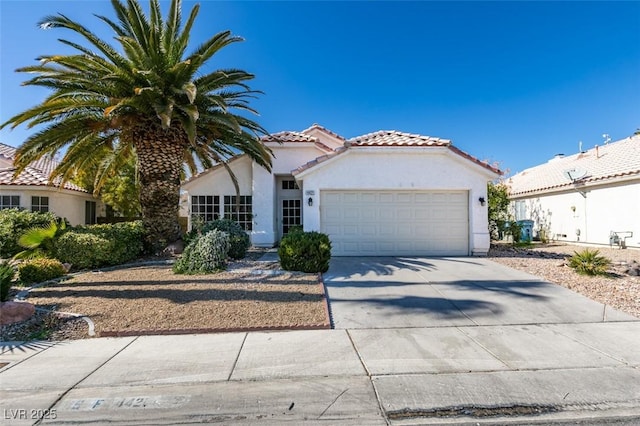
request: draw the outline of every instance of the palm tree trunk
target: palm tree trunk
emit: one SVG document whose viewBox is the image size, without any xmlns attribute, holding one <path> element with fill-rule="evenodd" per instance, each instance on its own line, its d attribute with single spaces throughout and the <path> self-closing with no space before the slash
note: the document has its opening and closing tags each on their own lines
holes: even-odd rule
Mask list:
<svg viewBox="0 0 640 426">
<path fill-rule="evenodd" d="M 162 129 L 158 123 L 146 122 L 133 129 L 132 136 L 138 159 L 140 186 L 140 192 L 139 196 L 143 223 L 148 233 L 148 243 L 154 252 L 159 252 L 168 244 L 181 238 L 182 232 L 178 221 L 180 181 L 184 155 L 184 150 L 188 143 L 187 135 L 180 127 L 167 129 Z"/>
</svg>

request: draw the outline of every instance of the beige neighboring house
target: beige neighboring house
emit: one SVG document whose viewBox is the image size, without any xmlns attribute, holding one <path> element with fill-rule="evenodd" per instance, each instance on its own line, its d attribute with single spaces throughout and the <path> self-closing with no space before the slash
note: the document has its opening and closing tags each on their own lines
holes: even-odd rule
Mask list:
<svg viewBox="0 0 640 426">
<path fill-rule="evenodd" d="M 96 217 L 103 209 L 102 203 L 85 190 L 74 184 L 67 183 L 62 186 L 49 181 L 49 175 L 58 163 L 54 160 L 44 158 L 31 164 L 18 176 L 14 180 L 13 175 L 15 169 L 13 163 L 16 152 L 16 148 L 0 143 L 0 209 L 19 208 L 34 211 L 49 211 L 60 217 L 67 219 L 72 226 L 96 223 Z"/>
<path fill-rule="evenodd" d="M 625 139 L 599 146 L 570 156 L 558 155 L 544 164 L 520 172 L 507 180 L 514 213 L 516 220 L 533 220 L 533 237 L 544 229 L 551 239 L 572 242 L 633 247 L 640 247 L 640 135 L 634 135 Z"/>
</svg>

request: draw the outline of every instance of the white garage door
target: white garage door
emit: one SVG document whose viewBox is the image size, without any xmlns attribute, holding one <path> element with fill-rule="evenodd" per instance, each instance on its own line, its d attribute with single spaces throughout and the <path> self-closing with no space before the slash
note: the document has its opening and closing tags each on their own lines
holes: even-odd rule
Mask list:
<svg viewBox="0 0 640 426">
<path fill-rule="evenodd" d="M 332 254 L 336 256 L 398 256 L 402 255 L 441 256 L 469 255 L 468 192 L 464 191 L 321 191 L 321 231 L 329 235 L 332 243 Z"/>
</svg>

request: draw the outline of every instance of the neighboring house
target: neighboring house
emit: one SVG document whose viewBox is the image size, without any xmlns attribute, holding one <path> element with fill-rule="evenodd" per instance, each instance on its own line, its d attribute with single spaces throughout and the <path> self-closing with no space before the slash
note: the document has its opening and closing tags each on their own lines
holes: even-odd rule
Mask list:
<svg viewBox="0 0 640 426">
<path fill-rule="evenodd" d="M 330 235 L 333 254 L 338 256 L 413 255 L 485 255 L 489 248 L 489 239 L 486 200 L 487 182 L 499 177 L 500 171 L 454 147 L 449 140 L 392 131 L 380 131 L 347 140 L 317 124 L 301 132 L 280 132 L 263 137 L 262 142 L 274 151 L 273 168 L 270 173 L 243 155 L 230 160 L 228 165 L 237 177 L 241 198 L 236 200 L 236 190 L 224 167 L 219 165 L 196 175 L 182 185 L 183 199 L 188 203 L 181 209 L 190 219 L 190 225 L 197 218 L 207 221 L 227 215 L 237 221 L 251 234 L 253 245 L 273 247 L 292 226 L 302 225 L 305 231 L 319 231 Z"/>
<path fill-rule="evenodd" d="M 598 244 L 613 244 L 640 247 L 640 134 L 569 156 L 558 155 L 544 164 L 525 170 L 507 180 L 516 220 L 533 220 L 534 236 L 543 229 L 551 239 L 574 242 Z"/>
<path fill-rule="evenodd" d="M 71 225 L 95 224 L 97 213 L 101 211 L 102 207 L 101 203 L 85 190 L 71 183 L 67 183 L 62 186 L 49 182 L 49 175 L 58 163 L 54 160 L 44 158 L 31 164 L 17 178 L 13 178 L 14 170 L 13 161 L 16 152 L 16 148 L 0 143 L 0 209 L 13 208 L 19 208 L 34 211 L 48 211 L 67 219 Z"/>
</svg>

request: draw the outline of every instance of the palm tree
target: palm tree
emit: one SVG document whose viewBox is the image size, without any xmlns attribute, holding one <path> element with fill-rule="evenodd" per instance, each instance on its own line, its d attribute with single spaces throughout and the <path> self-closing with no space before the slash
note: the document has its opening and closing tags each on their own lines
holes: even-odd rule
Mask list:
<svg viewBox="0 0 640 426">
<path fill-rule="evenodd" d="M 16 71 L 38 74 L 22 84 L 49 88 L 53 92 L 41 103 L 9 119 L 0 128 L 27 123 L 29 127 L 44 125 L 43 129 L 32 135 L 19 147 L 15 161 L 17 175 L 35 160 L 65 152 L 59 166 L 52 172 L 51 180 L 67 181 L 83 168 L 100 166 L 96 186 L 101 184 L 100 176 L 108 176 L 135 155 L 139 172 L 142 215 L 152 246 L 157 250 L 181 237 L 178 219 L 180 177 L 186 166 L 194 173 L 199 166 L 207 168 L 240 152 L 246 153 L 261 166 L 271 169 L 271 153 L 258 139 L 265 131 L 261 126 L 247 117 L 247 113 L 258 114 L 249 105 L 249 100 L 259 93 L 250 89 L 247 83 L 254 76 L 239 69 L 225 69 L 206 73 L 203 66 L 221 49 L 242 39 L 226 31 L 216 34 L 186 55 L 190 33 L 200 7 L 195 5 L 183 26 L 181 18 L 181 0 L 172 0 L 167 16 L 163 21 L 158 0 L 150 0 L 147 17 L 137 0 L 111 0 L 118 22 L 103 16 L 96 16 L 113 30 L 119 49 L 102 40 L 87 28 L 63 15 L 48 16 L 39 23 L 41 28 L 64 28 L 81 36 L 86 45 L 62 39 L 61 43 L 75 49 L 75 54 L 40 56 L 38 65 L 21 68 Z"/>
</svg>

